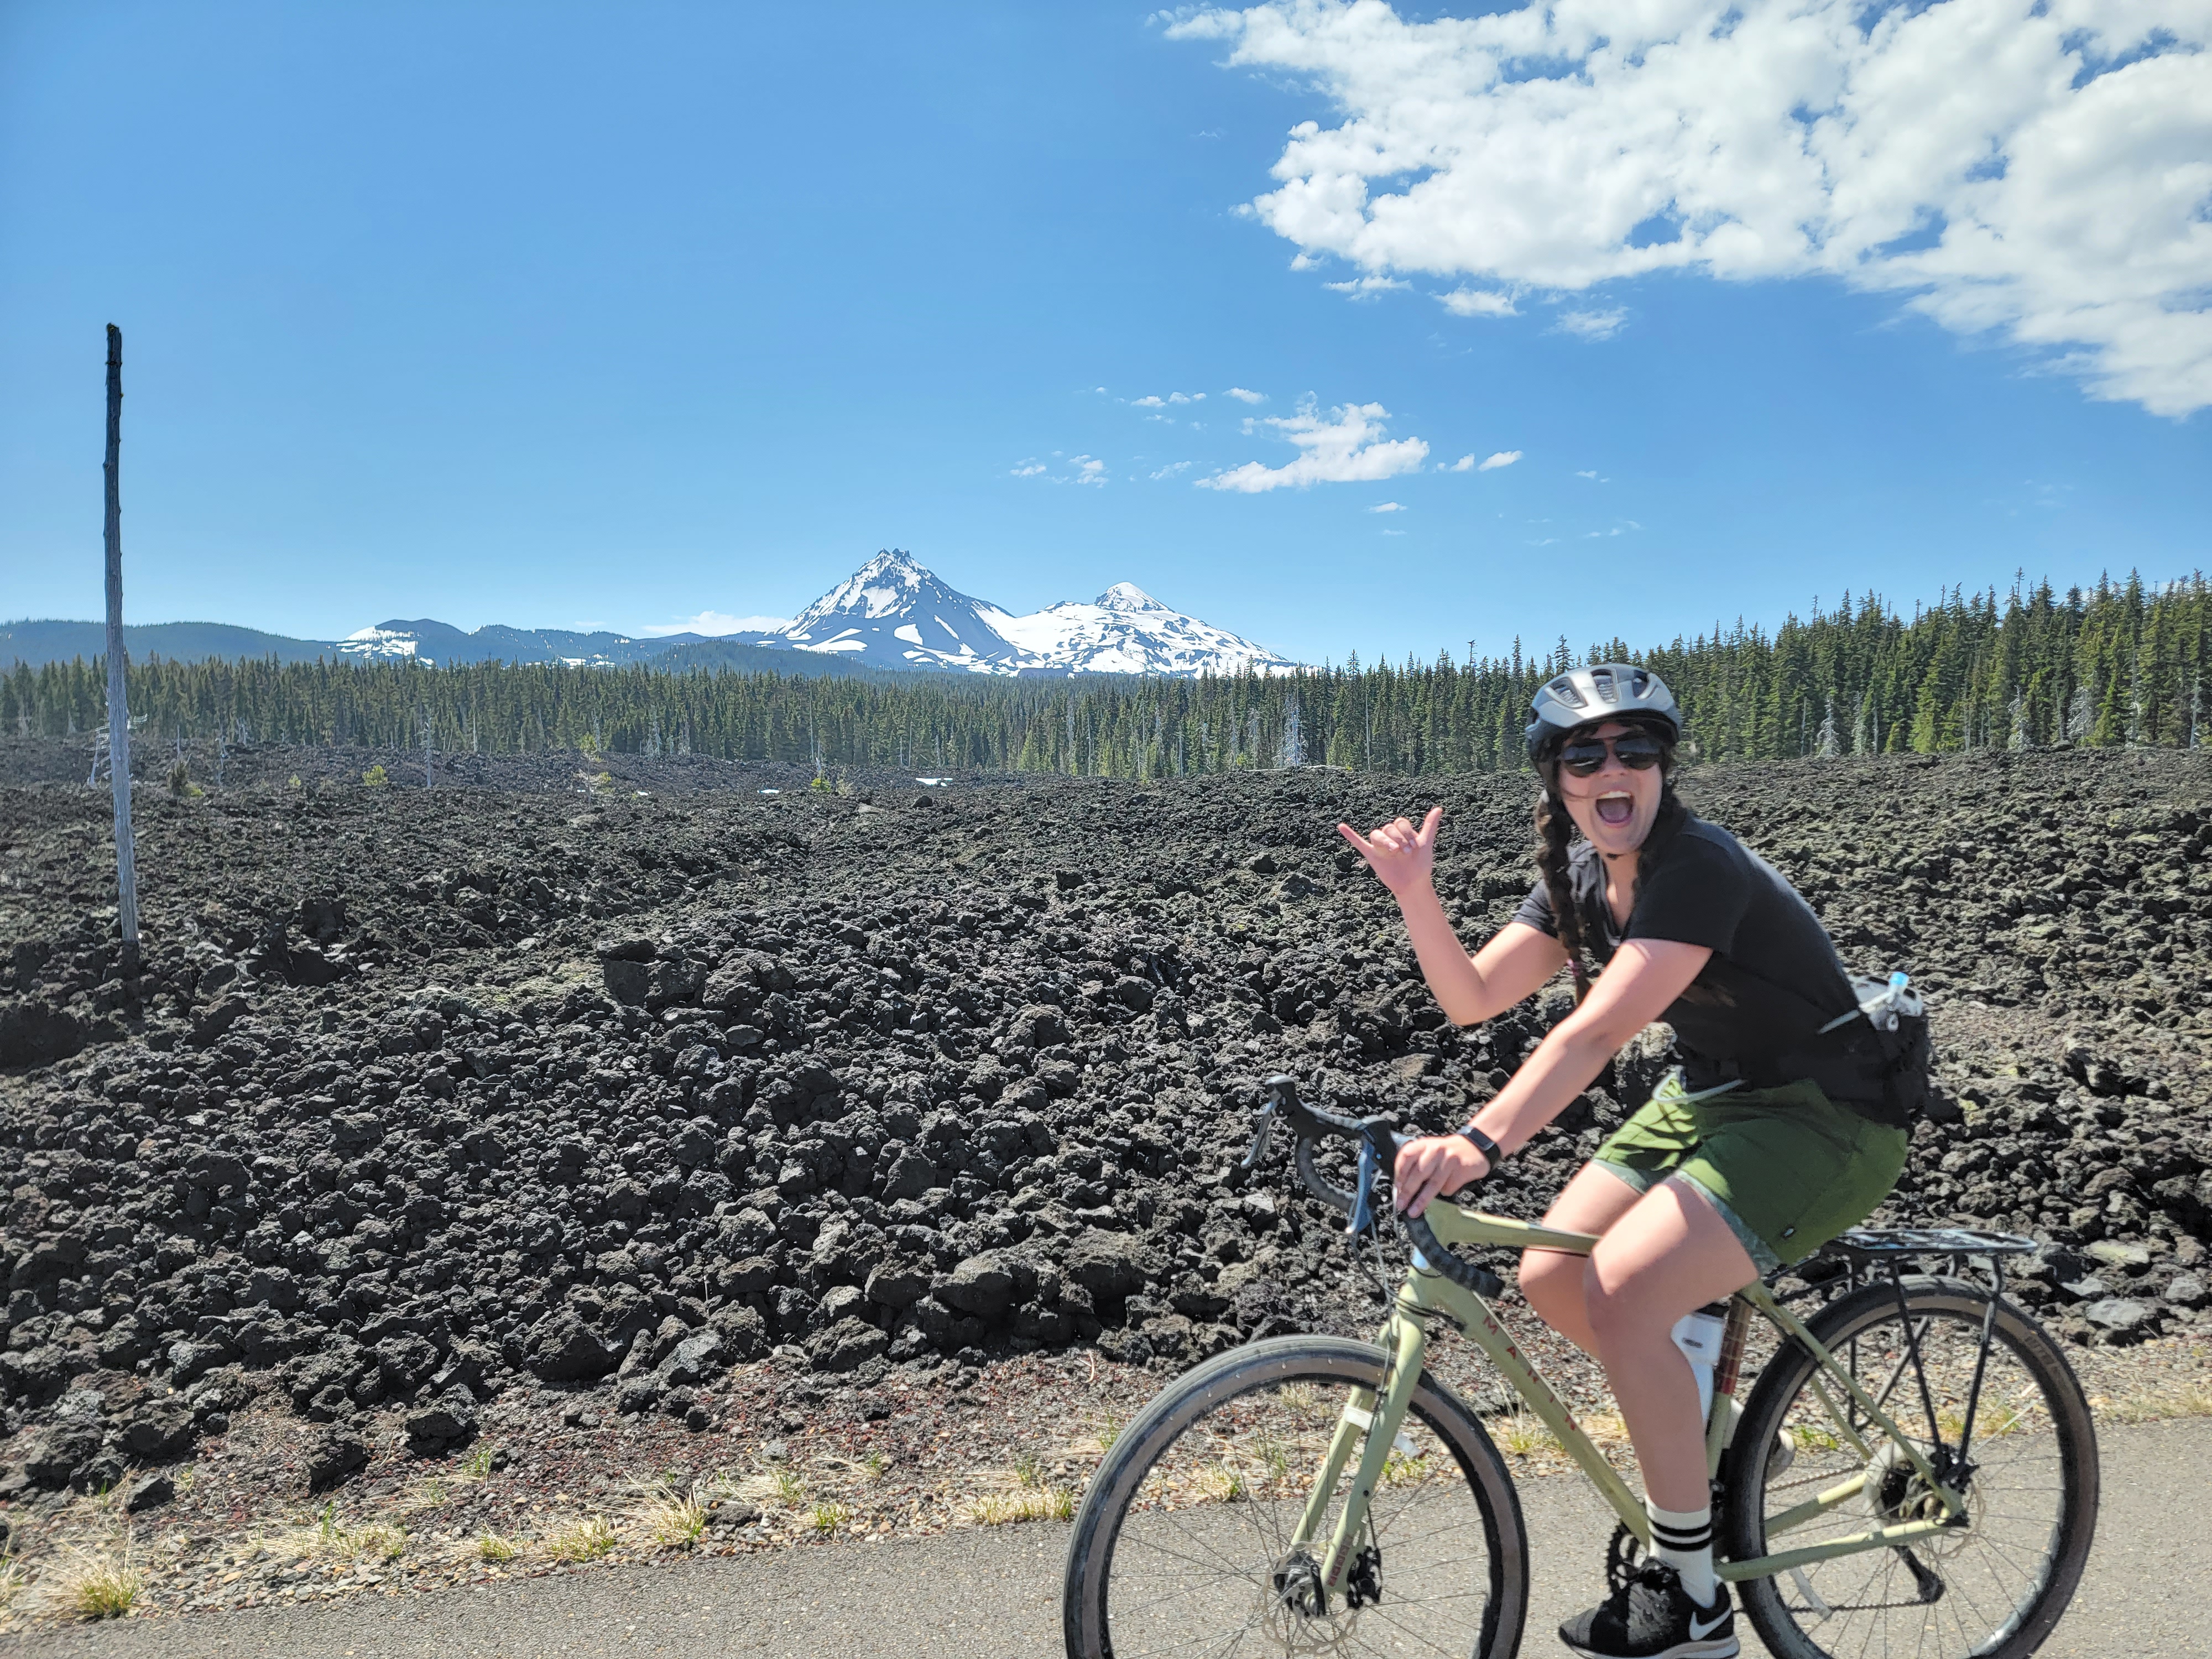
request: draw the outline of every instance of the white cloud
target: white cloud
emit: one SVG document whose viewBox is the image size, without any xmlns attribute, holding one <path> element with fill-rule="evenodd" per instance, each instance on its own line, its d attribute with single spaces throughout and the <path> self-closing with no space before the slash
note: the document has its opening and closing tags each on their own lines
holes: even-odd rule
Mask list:
<svg viewBox="0 0 2212 1659">
<path fill-rule="evenodd" d="M 1355 300 L 1365 301 L 1378 298 L 1382 293 L 1406 289 L 1411 285 L 1403 281 L 1372 274 L 1346 281 L 1328 283 L 1323 286 L 1331 291 L 1345 294 Z"/>
<path fill-rule="evenodd" d="M 1266 394 L 1239 387 L 1233 386 L 1228 389 L 1226 395 L 1248 404 L 1256 404 L 1267 401 Z"/>
<path fill-rule="evenodd" d="M 1031 458 L 1025 459 L 1011 471 L 1011 477 L 1024 477 L 1037 476 L 1047 471 L 1046 465 Z"/>
<path fill-rule="evenodd" d="M 1577 471 L 1575 476 L 1585 479 L 1594 481 L 1599 481 L 1599 474 L 1594 470 Z"/>
<path fill-rule="evenodd" d="M 1103 485 L 1109 481 L 1106 476 L 1106 464 L 1086 454 L 1079 454 L 1070 459 L 1078 470 L 1073 481 L 1079 484 Z"/>
<path fill-rule="evenodd" d="M 1194 394 L 1174 392 L 1164 396 L 1151 395 L 1129 401 L 1135 407 L 1158 409 L 1176 404 L 1186 404 L 1203 401 L 1207 394 L 1201 392 Z"/>
<path fill-rule="evenodd" d="M 1475 470 L 1481 471 L 1487 471 L 1510 466 L 1522 459 L 1524 452 L 1517 449 L 1494 453 L 1483 460 Z"/>
<path fill-rule="evenodd" d="M 671 624 L 642 627 L 631 630 L 634 637 L 657 637 L 687 632 L 717 637 L 735 634 L 769 632 L 787 626 L 790 619 L 763 616 L 733 616 L 708 610 Z"/>
<path fill-rule="evenodd" d="M 1306 77 L 1335 104 L 1338 125 L 1299 124 L 1251 210 L 1299 250 L 1294 267 L 1341 258 L 1366 276 L 1430 274 L 1558 295 L 1650 272 L 1678 269 L 1732 280 L 1824 274 L 1898 295 L 1949 330 L 1996 333 L 2081 376 L 2091 393 L 2176 417 L 2212 404 L 2212 12 L 2201 0 L 1952 0 L 1908 5 L 1853 0 L 1563 0 L 1470 18 L 1409 22 L 1377 0 L 1279 0 L 1241 13 L 1212 9 L 1179 17 L 1170 33 L 1229 40 L 1231 64 Z"/>
<path fill-rule="evenodd" d="M 1558 326 L 1560 331 L 1571 333 L 1587 340 L 1596 341 L 1610 338 L 1620 331 L 1626 319 L 1626 309 L 1617 307 L 1596 311 L 1570 310 L 1562 313 Z"/>
<path fill-rule="evenodd" d="M 1162 481 L 1174 477 L 1190 468 L 1193 464 L 1188 459 L 1170 464 L 1152 473 L 1150 477 L 1152 481 Z"/>
<path fill-rule="evenodd" d="M 1371 514 L 1386 514 L 1395 513 L 1409 510 L 1401 504 L 1393 501 L 1371 506 L 1365 510 Z"/>
<path fill-rule="evenodd" d="M 1465 472 L 1474 470 L 1475 464 L 1474 457 L 1470 453 L 1459 458 L 1456 461 L 1448 464 L 1439 463 L 1437 469 L 1440 471 L 1456 472 Z"/>
<path fill-rule="evenodd" d="M 1387 441 L 1383 423 L 1389 414 L 1381 404 L 1337 406 L 1324 419 L 1310 398 L 1302 401 L 1295 416 L 1246 422 L 1248 430 L 1261 425 L 1272 428 L 1302 452 L 1283 467 L 1271 469 L 1255 461 L 1195 482 L 1200 487 L 1237 493 L 1257 494 L 1287 486 L 1304 487 L 1316 483 L 1370 482 L 1418 470 L 1428 454 L 1427 442 L 1417 438 Z"/>
<path fill-rule="evenodd" d="M 1461 288 L 1437 296 L 1448 310 L 1461 317 L 1487 316 L 1510 316 L 1518 314 L 1511 296 L 1498 291 Z"/>
</svg>

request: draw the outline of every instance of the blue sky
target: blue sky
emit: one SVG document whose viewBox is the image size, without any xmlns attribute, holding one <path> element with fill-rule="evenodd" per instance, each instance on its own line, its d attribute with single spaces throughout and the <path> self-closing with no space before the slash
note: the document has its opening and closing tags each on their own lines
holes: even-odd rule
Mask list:
<svg viewBox="0 0 2212 1659">
<path fill-rule="evenodd" d="M 882 546 L 907 547 L 956 586 L 1022 611 L 1130 580 L 1176 606 L 1308 659 L 1621 635 L 1642 643 L 1875 586 L 1907 606 L 1948 585 L 2182 574 L 2207 564 L 2212 466 L 2197 346 L 2139 343 L 2162 315 L 2198 323 L 2212 272 L 2182 231 L 2169 295 L 2097 338 L 2017 340 L 2118 276 L 2059 252 L 2044 261 L 2076 287 L 1980 320 L 1971 307 L 2042 276 L 1929 266 L 1990 204 L 1901 198 L 1911 234 L 1832 218 L 1812 253 L 1720 234 L 1765 212 L 1663 153 L 1592 207 L 1571 122 L 1517 132 L 1502 100 L 1530 71 L 1454 92 L 1459 130 L 1408 131 L 1399 45 L 1462 74 L 1482 40 L 1416 19 L 1315 7 L 1251 22 L 1103 6 L 101 5 L 14 0 L 0 26 L 0 617 L 99 614 L 102 325 L 125 330 L 125 531 L 131 619 L 207 618 L 325 638 L 392 617 L 642 629 L 699 615 L 790 615 Z M 1894 96 L 1852 115 L 1861 137 L 1918 137 Z M 1343 156 L 1377 134 L 1429 158 L 1412 171 Z M 2109 201 L 2149 165 L 2130 151 L 2090 185 Z M 1855 71 L 1870 87 L 1901 52 L 1942 53 L 1907 39 Z M 1644 201 L 1634 233 L 1599 222 L 1615 198 Z M 1261 477 L 1311 451 L 1310 485 Z"/>
</svg>

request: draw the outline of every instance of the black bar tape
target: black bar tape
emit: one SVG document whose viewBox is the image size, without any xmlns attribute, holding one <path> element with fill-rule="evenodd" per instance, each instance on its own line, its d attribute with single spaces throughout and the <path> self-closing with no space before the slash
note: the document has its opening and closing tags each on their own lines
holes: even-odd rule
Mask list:
<svg viewBox="0 0 2212 1659">
<path fill-rule="evenodd" d="M 1490 1301 L 1503 1296 L 1504 1287 L 1501 1280 L 1484 1268 L 1461 1259 L 1438 1240 L 1425 1218 L 1407 1215 L 1401 1218 L 1408 1238 L 1431 1268 L 1455 1285 Z"/>
</svg>

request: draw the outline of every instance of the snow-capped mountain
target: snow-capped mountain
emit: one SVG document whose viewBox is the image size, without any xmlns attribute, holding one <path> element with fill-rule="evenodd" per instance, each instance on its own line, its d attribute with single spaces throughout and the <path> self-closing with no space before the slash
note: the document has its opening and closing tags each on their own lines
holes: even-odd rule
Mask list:
<svg viewBox="0 0 2212 1659">
<path fill-rule="evenodd" d="M 1025 616 L 957 592 L 902 550 L 883 551 L 781 630 L 744 637 L 750 643 L 841 655 L 881 668 L 954 670 L 999 674 L 1152 673 L 1179 676 L 1256 669 L 1272 673 L 1297 665 L 1268 648 L 1171 609 L 1127 582 L 1115 585 L 1091 603 L 1063 602 Z"/>
</svg>

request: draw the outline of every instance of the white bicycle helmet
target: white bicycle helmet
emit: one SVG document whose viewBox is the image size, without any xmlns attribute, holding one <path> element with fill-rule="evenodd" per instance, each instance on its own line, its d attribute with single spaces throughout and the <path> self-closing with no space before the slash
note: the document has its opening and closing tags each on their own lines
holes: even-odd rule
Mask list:
<svg viewBox="0 0 2212 1659">
<path fill-rule="evenodd" d="M 1535 719 L 1523 731 L 1530 761 L 1539 761 L 1544 750 L 1577 727 L 1614 719 L 1662 726 L 1669 741 L 1680 740 L 1683 724 L 1678 706 L 1665 684 L 1648 670 L 1626 663 L 1608 663 L 1570 670 L 1543 684 L 1531 701 Z"/>
</svg>

